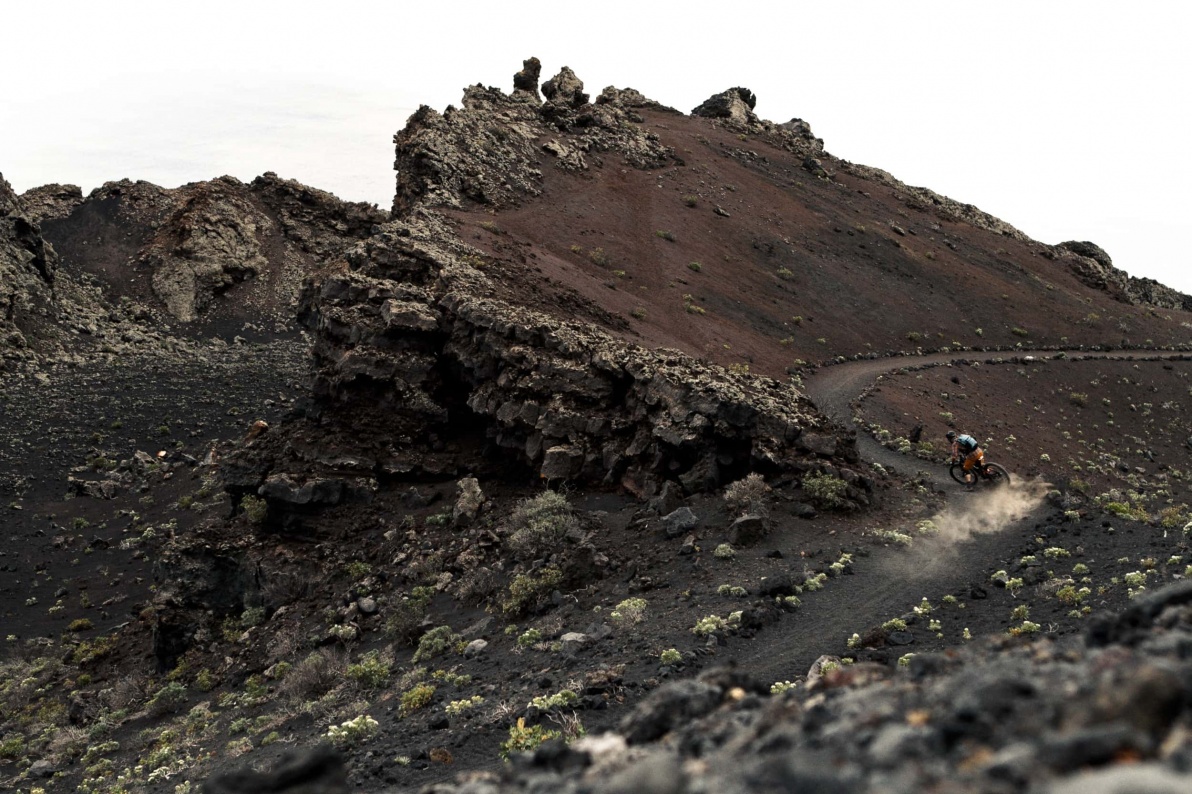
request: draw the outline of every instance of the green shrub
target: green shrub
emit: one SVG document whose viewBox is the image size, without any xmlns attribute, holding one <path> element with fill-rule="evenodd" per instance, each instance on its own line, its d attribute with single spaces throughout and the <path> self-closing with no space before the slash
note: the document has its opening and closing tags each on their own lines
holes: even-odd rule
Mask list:
<svg viewBox="0 0 1192 794">
<path fill-rule="evenodd" d="M 93 628 L 93 624 L 91 620 L 86 618 L 82 618 L 72 621 L 68 626 L 68 630 L 72 632 L 79 632 L 89 630 Z"/>
<path fill-rule="evenodd" d="M 588 255 L 589 260 L 594 264 L 601 266 L 606 266 L 611 262 L 610 258 L 603 248 L 598 247 L 591 250 Z"/>
<path fill-rule="evenodd" d="M 446 713 L 452 716 L 458 716 L 484 703 L 484 698 L 478 694 L 469 698 L 460 700 L 452 701 L 445 706 Z"/>
<path fill-rule="evenodd" d="M 661 664 L 666 665 L 674 665 L 680 663 L 682 660 L 682 655 L 677 649 L 671 648 L 662 651 L 659 657 Z"/>
<path fill-rule="evenodd" d="M 178 682 L 170 682 L 157 691 L 148 702 L 146 706 L 148 713 L 152 716 L 157 716 L 178 711 L 185 702 L 187 697 L 187 691 L 185 686 Z"/>
<path fill-rule="evenodd" d="M 709 615 L 699 620 L 691 630 L 692 633 L 700 637 L 704 637 L 727 628 L 727 622 L 722 618 L 716 615 Z"/>
<path fill-rule="evenodd" d="M 688 263 L 688 268 L 692 271 L 697 273 L 702 271 L 702 266 L 700 262 L 696 261 L 692 261 Z"/>
<path fill-rule="evenodd" d="M 736 552 L 734 548 L 729 543 L 721 543 L 713 550 L 713 555 L 716 559 L 727 560 L 731 560 L 735 558 Z"/>
<path fill-rule="evenodd" d="M 676 236 L 669 231 L 663 230 L 659 230 L 655 232 L 656 236 L 662 239 L 666 240 L 670 242 L 676 242 L 677 240 Z"/>
<path fill-rule="evenodd" d="M 562 734 L 558 731 L 547 729 L 540 725 L 526 727 L 524 717 L 518 719 L 517 723 L 509 729 L 508 739 L 501 744 L 500 757 L 507 761 L 514 754 L 532 751 L 545 742 L 552 739 L 561 738 Z"/>
<path fill-rule="evenodd" d="M 530 628 L 518 637 L 516 644 L 518 648 L 530 648 L 542 641 L 543 639 L 541 631 L 535 628 Z"/>
<path fill-rule="evenodd" d="M 896 618 L 887 621 L 882 624 L 882 628 L 887 631 L 907 631 L 907 623 L 902 618 Z"/>
<path fill-rule="evenodd" d="M 386 636 L 405 642 L 412 640 L 415 636 L 427 614 L 428 606 L 433 590 L 423 587 L 415 587 L 408 596 L 402 598 L 393 603 L 388 609 L 388 616 L 385 626 Z"/>
<path fill-rule="evenodd" d="M 247 495 L 242 497 L 240 505 L 246 517 L 250 523 L 257 525 L 263 524 L 267 516 L 268 508 L 267 502 L 263 499 L 252 495 Z"/>
<path fill-rule="evenodd" d="M 331 727 L 325 736 L 328 741 L 337 747 L 344 749 L 356 746 L 372 738 L 379 731 L 379 723 L 365 713 L 356 718 Z"/>
<path fill-rule="evenodd" d="M 569 532 L 580 527 L 571 505 L 563 494 L 547 490 L 536 496 L 521 501 L 508 520 L 508 526 L 512 531 L 507 542 L 509 547 L 520 559 L 532 559 L 557 546 Z"/>
<path fill-rule="evenodd" d="M 743 587 L 726 584 L 722 584 L 717 589 L 717 594 L 721 596 L 738 597 L 744 597 L 748 595 L 748 591 Z"/>
<path fill-rule="evenodd" d="M 435 658 L 446 653 L 453 648 L 461 639 L 459 635 L 452 632 L 451 627 L 446 625 L 434 628 L 424 634 L 420 640 L 416 651 L 413 657 L 415 663 Z"/>
<path fill-rule="evenodd" d="M 1029 336 L 1029 332 L 1025 328 L 1019 327 L 1014 327 L 1011 329 L 1011 333 L 1016 336 L 1023 337 Z"/>
<path fill-rule="evenodd" d="M 377 650 L 372 650 L 363 655 L 358 663 L 349 665 L 347 669 L 348 676 L 361 686 L 366 688 L 375 689 L 384 686 L 388 680 L 391 672 L 391 665 L 383 659 Z"/>
<path fill-rule="evenodd" d="M 850 506 L 850 502 L 846 497 L 848 485 L 844 480 L 829 474 L 805 476 L 802 485 L 803 491 L 815 506 L 824 509 L 836 509 Z"/>
<path fill-rule="evenodd" d="M 543 711 L 549 711 L 573 706 L 578 700 L 577 694 L 573 691 L 569 689 L 564 689 L 552 695 L 535 697 L 530 701 L 529 705 Z"/>
<path fill-rule="evenodd" d="M 563 581 L 562 571 L 553 567 L 545 567 L 535 576 L 524 574 L 515 576 L 509 587 L 508 595 L 501 606 L 506 615 L 515 615 L 525 613 L 542 605 Z"/>
<path fill-rule="evenodd" d="M 617 626 L 623 628 L 641 623 L 644 619 L 648 602 L 641 598 L 629 598 L 619 603 L 609 616 L 610 620 Z"/>
<path fill-rule="evenodd" d="M 421 683 L 412 687 L 401 695 L 400 704 L 400 712 L 403 717 L 423 708 L 429 704 L 436 690 L 434 685 L 427 683 Z"/>
<path fill-rule="evenodd" d="M 682 200 L 685 205 L 692 208 L 696 206 L 698 202 L 698 197 L 693 194 L 687 194 L 682 197 Z"/>
</svg>

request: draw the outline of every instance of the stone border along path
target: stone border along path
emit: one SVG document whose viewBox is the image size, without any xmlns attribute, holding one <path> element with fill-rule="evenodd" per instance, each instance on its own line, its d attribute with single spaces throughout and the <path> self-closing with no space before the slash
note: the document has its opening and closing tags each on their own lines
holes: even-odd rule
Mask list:
<svg viewBox="0 0 1192 794">
<path fill-rule="evenodd" d="M 728 657 L 766 683 L 803 677 L 819 655 L 844 653 L 847 637 L 909 611 L 924 595 L 935 601 L 944 594 L 967 592 L 971 583 L 983 584 L 988 571 L 1005 564 L 1006 551 L 1032 539 L 1037 516 L 1031 513 L 1007 525 L 1003 531 L 980 534 L 950 548 L 956 554 L 947 565 L 934 566 L 930 575 L 910 576 L 906 549 L 874 546 L 867 557 L 854 558 L 854 575 L 831 579 L 824 589 L 804 600 L 803 606 L 749 643 L 736 647 Z M 1145 351 L 1024 351 L 972 354 L 942 353 L 845 362 L 818 369 L 805 383 L 804 392 L 824 414 L 852 430 L 852 404 L 881 375 L 904 368 L 950 364 L 958 361 L 1005 362 L 1026 358 L 1079 360 L 1100 359 L 1192 362 L 1189 352 Z M 946 469 L 885 448 L 866 431 L 857 432 L 857 446 L 863 460 L 904 472 L 909 464 L 928 473 L 932 484 L 959 495 L 969 496 L 954 488 Z M 915 651 L 914 645 L 902 650 Z"/>
</svg>

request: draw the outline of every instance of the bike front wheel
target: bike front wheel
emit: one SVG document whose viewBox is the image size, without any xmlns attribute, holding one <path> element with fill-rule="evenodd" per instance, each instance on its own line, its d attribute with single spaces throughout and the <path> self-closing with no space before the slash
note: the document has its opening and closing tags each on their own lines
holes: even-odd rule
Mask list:
<svg viewBox="0 0 1192 794">
<path fill-rule="evenodd" d="M 965 472 L 963 467 L 963 463 L 958 462 L 950 465 L 949 473 L 953 480 L 960 484 L 966 484 L 965 476 Z"/>
</svg>

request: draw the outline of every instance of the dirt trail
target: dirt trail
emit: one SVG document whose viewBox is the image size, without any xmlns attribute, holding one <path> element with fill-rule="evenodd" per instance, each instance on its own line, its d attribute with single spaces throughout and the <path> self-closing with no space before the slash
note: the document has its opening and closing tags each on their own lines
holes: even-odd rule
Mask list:
<svg viewBox="0 0 1192 794">
<path fill-rule="evenodd" d="M 957 489 L 944 468 L 888 450 L 866 433 L 858 433 L 857 445 L 863 459 L 903 473 L 926 472 L 932 485 L 947 491 L 954 505 L 936 518 L 941 530 L 939 537 L 918 541 L 912 550 L 879 546 L 854 562 L 854 575 L 831 579 L 824 590 L 805 597 L 800 611 L 731 656 L 763 681 L 791 680 L 804 673 L 820 654 L 843 653 L 847 637 L 906 612 L 926 595 L 934 600 L 944 593 L 963 594 L 985 585 L 990 570 L 1002 567 L 1018 548 L 1031 542 L 1042 510 L 1042 486 L 1019 482 L 1009 492 L 967 494 Z M 851 406 L 877 376 L 903 368 L 965 360 L 989 361 L 1019 357 L 1052 358 L 1059 351 L 1019 351 L 1014 353 L 970 355 L 942 354 L 857 361 L 820 369 L 805 384 L 806 393 L 826 415 L 851 428 Z M 1146 351 L 1105 352 L 1066 351 L 1067 358 L 1145 360 L 1187 358 L 1187 354 Z M 916 651 L 913 645 L 898 651 Z"/>
</svg>

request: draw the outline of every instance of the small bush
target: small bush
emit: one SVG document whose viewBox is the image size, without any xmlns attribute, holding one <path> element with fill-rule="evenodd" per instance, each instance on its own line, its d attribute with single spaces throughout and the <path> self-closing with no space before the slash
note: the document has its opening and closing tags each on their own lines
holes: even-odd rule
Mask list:
<svg viewBox="0 0 1192 794">
<path fill-rule="evenodd" d="M 521 559 L 532 559 L 557 546 L 570 531 L 578 529 L 579 523 L 567 498 L 561 494 L 548 490 L 520 502 L 508 520 L 508 527 L 511 531 L 507 546 Z"/>
<path fill-rule="evenodd" d="M 663 230 L 655 231 L 655 235 L 660 238 L 666 240 L 670 242 L 676 242 L 677 240 L 674 234 L 669 231 Z"/>
<path fill-rule="evenodd" d="M 635 319 L 642 320 L 647 316 L 647 312 L 645 308 L 638 306 L 630 311 L 630 315 Z"/>
<path fill-rule="evenodd" d="M 543 641 L 543 637 L 541 631 L 535 628 L 531 628 L 526 631 L 517 638 L 516 645 L 520 648 L 530 648 Z"/>
<path fill-rule="evenodd" d="M 1010 330 L 1012 334 L 1019 337 L 1025 337 L 1029 336 L 1029 332 L 1025 328 L 1019 327 L 1014 327 Z"/>
<path fill-rule="evenodd" d="M 659 657 L 661 664 L 666 665 L 674 665 L 680 663 L 682 660 L 682 655 L 677 649 L 671 648 L 662 651 Z"/>
<path fill-rule="evenodd" d="M 448 715 L 455 716 L 461 715 L 471 710 L 484 703 L 485 699 L 481 695 L 476 695 L 472 697 L 460 700 L 452 701 L 445 706 L 445 710 Z"/>
<path fill-rule="evenodd" d="M 556 730 L 547 729 L 540 725 L 526 727 L 524 717 L 520 717 L 515 725 L 510 727 L 508 739 L 501 744 L 500 757 L 507 761 L 514 754 L 532 751 L 548 740 L 561 738 L 562 734 Z"/>
<path fill-rule="evenodd" d="M 727 543 L 721 543 L 713 550 L 713 555 L 716 559 L 725 560 L 731 560 L 735 558 L 736 552 L 732 545 Z"/>
<path fill-rule="evenodd" d="M 304 701 L 316 699 L 335 688 L 346 674 L 346 659 L 343 653 L 324 648 L 310 654 L 290 670 L 280 685 L 280 692 L 293 700 Z"/>
<path fill-rule="evenodd" d="M 186 687 L 178 682 L 172 682 L 167 684 L 155 693 L 146 705 L 147 712 L 152 716 L 157 716 L 178 711 L 185 702 L 187 695 Z"/>
<path fill-rule="evenodd" d="M 241 498 L 240 506 L 249 522 L 255 525 L 259 525 L 263 523 L 267 517 L 268 509 L 267 503 L 264 499 L 251 495 L 247 495 Z"/>
<path fill-rule="evenodd" d="M 685 206 L 693 208 L 697 205 L 698 201 L 698 197 L 693 194 L 687 194 L 682 197 L 682 200 Z"/>
<path fill-rule="evenodd" d="M 738 597 L 747 597 L 748 591 L 743 587 L 726 584 L 722 584 L 717 589 L 717 594 L 721 596 Z"/>
<path fill-rule="evenodd" d="M 702 266 L 700 262 L 696 261 L 688 262 L 688 268 L 694 272 L 702 272 Z"/>
<path fill-rule="evenodd" d="M 325 736 L 328 741 L 337 747 L 345 749 L 359 745 L 375 736 L 379 729 L 379 723 L 370 716 L 362 714 L 356 718 L 331 727 Z"/>
<path fill-rule="evenodd" d="M 432 629 L 424 634 L 420 640 L 416 651 L 413 657 L 415 663 L 432 659 L 443 655 L 453 648 L 462 639 L 459 635 L 452 632 L 450 626 L 443 625 Z"/>
<path fill-rule="evenodd" d="M 412 687 L 401 695 L 400 702 L 400 712 L 403 717 L 423 708 L 429 704 L 436 691 L 436 687 L 429 683 L 420 683 Z"/>
<path fill-rule="evenodd" d="M 881 625 L 885 631 L 907 631 L 907 626 L 906 621 L 900 618 L 896 618 L 887 621 Z"/>
<path fill-rule="evenodd" d="M 645 613 L 648 603 L 644 598 L 629 598 L 619 603 L 609 616 L 610 620 L 618 627 L 625 628 L 642 622 L 645 618 Z"/>
<path fill-rule="evenodd" d="M 563 581 L 562 571 L 553 567 L 542 568 L 536 577 L 526 574 L 516 576 L 510 584 L 508 595 L 502 605 L 503 612 L 508 615 L 521 614 L 537 608 L 544 604 L 551 594 Z"/>
<path fill-rule="evenodd" d="M 727 628 L 727 622 L 722 618 L 716 615 L 710 615 L 699 620 L 691 630 L 692 633 L 700 637 L 704 637 Z"/>
<path fill-rule="evenodd" d="M 577 694 L 573 691 L 569 689 L 564 689 L 552 695 L 535 697 L 530 701 L 529 705 L 543 711 L 549 711 L 573 706 L 578 700 Z"/>
<path fill-rule="evenodd" d="M 804 478 L 802 485 L 804 492 L 814 505 L 822 509 L 837 509 L 850 506 L 851 502 L 846 497 L 848 485 L 844 480 L 829 474 L 811 475 Z"/>
<path fill-rule="evenodd" d="M 79 632 L 89 630 L 93 628 L 92 620 L 85 618 L 73 620 L 68 626 L 68 630 L 72 632 Z"/>
<path fill-rule="evenodd" d="M 416 635 L 426 615 L 431 592 L 430 588 L 416 587 L 409 595 L 393 603 L 388 610 L 389 614 L 385 626 L 385 632 L 388 637 L 406 642 L 411 641 Z"/>
<path fill-rule="evenodd" d="M 772 490 L 765 482 L 763 476 L 754 472 L 726 487 L 724 493 L 724 500 L 731 506 L 740 511 L 764 517 L 768 512 L 765 500 L 766 495 Z"/>
<path fill-rule="evenodd" d="M 377 649 L 365 653 L 358 663 L 349 665 L 347 669 L 347 675 L 359 685 L 366 688 L 373 689 L 379 688 L 385 685 L 389 678 L 391 670 L 391 665 L 383 659 Z"/>
<path fill-rule="evenodd" d="M 1088 397 L 1087 393 L 1071 392 L 1069 395 L 1069 401 L 1074 405 L 1081 407 L 1085 406 L 1087 403 Z"/>
</svg>

